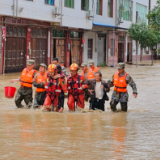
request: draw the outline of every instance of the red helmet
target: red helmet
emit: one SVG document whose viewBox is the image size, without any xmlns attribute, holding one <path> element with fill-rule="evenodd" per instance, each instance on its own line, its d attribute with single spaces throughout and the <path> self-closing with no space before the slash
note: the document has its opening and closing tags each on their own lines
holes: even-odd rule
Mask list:
<svg viewBox="0 0 160 160">
<path fill-rule="evenodd" d="M 48 67 L 48 72 L 54 72 L 57 68 L 55 64 L 50 64 Z"/>
<path fill-rule="evenodd" d="M 78 70 L 79 66 L 75 63 L 73 63 L 72 65 L 71 63 L 70 70 Z"/>
</svg>

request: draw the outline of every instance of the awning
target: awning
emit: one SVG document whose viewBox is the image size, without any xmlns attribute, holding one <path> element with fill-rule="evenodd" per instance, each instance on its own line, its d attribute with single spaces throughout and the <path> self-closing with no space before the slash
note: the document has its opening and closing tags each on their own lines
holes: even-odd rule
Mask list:
<svg viewBox="0 0 160 160">
<path fill-rule="evenodd" d="M 115 26 L 106 24 L 93 22 L 93 25 L 106 27 L 115 28 L 117 27 Z"/>
<path fill-rule="evenodd" d="M 112 25 L 105 24 L 103 23 L 99 23 L 93 22 L 93 25 L 98 26 L 106 27 L 111 28 L 120 29 L 124 30 L 128 30 L 128 28 L 124 28 Z"/>
</svg>

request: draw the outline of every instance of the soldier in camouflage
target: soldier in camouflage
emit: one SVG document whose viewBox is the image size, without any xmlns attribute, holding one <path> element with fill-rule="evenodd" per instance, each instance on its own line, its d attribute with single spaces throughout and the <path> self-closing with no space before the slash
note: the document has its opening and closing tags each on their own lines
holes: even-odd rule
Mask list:
<svg viewBox="0 0 160 160">
<path fill-rule="evenodd" d="M 34 101 L 33 108 L 35 109 L 41 106 L 42 105 L 43 105 L 44 100 L 46 92 L 45 91 L 45 85 L 47 82 L 47 76 L 46 72 L 47 66 L 43 63 L 41 63 L 39 67 L 39 72 L 35 74 L 33 81 L 33 83 L 34 87 L 38 88 L 36 90 Z"/>
<path fill-rule="evenodd" d="M 119 63 L 118 66 L 118 72 L 115 73 L 108 82 L 109 86 L 111 87 L 115 86 L 114 89 L 112 96 L 111 102 L 110 103 L 111 109 L 112 111 L 116 111 L 117 110 L 116 106 L 120 101 L 121 105 L 121 110 L 125 112 L 127 112 L 128 107 L 127 105 L 129 94 L 128 96 L 127 88 L 126 90 L 128 83 L 132 88 L 133 92 L 133 96 L 136 98 L 138 93 L 137 92 L 136 84 L 135 83 L 131 76 L 127 73 L 125 71 L 125 64 L 123 63 Z"/>
<path fill-rule="evenodd" d="M 36 70 L 32 69 L 34 68 L 34 62 L 35 64 L 34 60 L 30 60 L 32 59 L 28 60 L 27 59 L 27 64 L 26 68 L 22 71 L 21 76 L 20 78 L 16 79 L 12 79 L 10 82 L 12 83 L 16 81 L 20 81 L 20 88 L 19 88 L 17 93 L 15 97 L 15 103 L 18 109 L 19 108 L 30 108 L 32 105 L 32 99 L 33 101 L 32 94 L 32 86 L 34 75 L 36 74 Z M 22 100 L 24 100 L 26 104 L 26 107 L 25 107 L 21 104 Z"/>
</svg>

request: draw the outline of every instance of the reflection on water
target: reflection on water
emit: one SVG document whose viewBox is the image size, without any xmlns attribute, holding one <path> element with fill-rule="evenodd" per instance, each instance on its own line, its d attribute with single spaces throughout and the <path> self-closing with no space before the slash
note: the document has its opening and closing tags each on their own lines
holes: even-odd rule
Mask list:
<svg viewBox="0 0 160 160">
<path fill-rule="evenodd" d="M 20 73 L 12 74 L 8 74 L 4 76 L 0 76 L 0 110 L 1 108 L 0 117 L 0 159 L 23 159 L 28 160 L 33 159 L 37 160 L 42 159 L 93 159 L 99 160 L 106 159 L 160 159 L 160 141 L 158 141 L 160 129 L 160 109 L 159 107 L 160 103 L 159 99 L 160 91 L 158 87 L 160 84 L 159 78 L 160 80 L 159 70 L 160 64 L 156 63 L 154 67 L 146 67 L 142 66 L 137 68 L 134 66 L 127 66 L 127 70 L 137 83 L 138 91 L 138 98 L 134 99 L 132 95 L 132 91 L 129 87 L 130 98 L 129 105 L 129 110 L 126 114 L 121 112 L 113 113 L 107 109 L 109 105 L 109 102 L 106 103 L 106 113 L 100 113 L 97 112 L 93 113 L 69 113 L 65 101 L 65 110 L 63 114 L 55 113 L 46 113 L 36 110 L 31 109 L 29 110 L 16 109 L 13 99 L 6 99 L 4 96 L 4 86 L 10 85 L 18 87 L 19 83 L 9 84 L 9 79 L 18 77 Z M 103 74 L 103 79 L 109 79 L 116 69 L 110 68 L 104 68 L 106 69 L 101 69 Z M 86 108 L 88 108 L 88 103 L 86 103 Z M 111 96 L 111 91 L 108 95 Z"/>
</svg>

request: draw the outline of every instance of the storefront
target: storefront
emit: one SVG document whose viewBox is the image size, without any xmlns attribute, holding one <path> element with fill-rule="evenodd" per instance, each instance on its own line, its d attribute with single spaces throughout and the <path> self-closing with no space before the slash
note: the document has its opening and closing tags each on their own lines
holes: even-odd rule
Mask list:
<svg viewBox="0 0 160 160">
<path fill-rule="evenodd" d="M 7 35 L 5 47 L 5 57 L 4 55 L 5 63 L 5 73 L 18 72 L 22 71 L 22 70 L 25 66 L 25 58 L 26 34 L 26 27 L 16 26 L 7 25 L 6 30 Z"/>
</svg>

